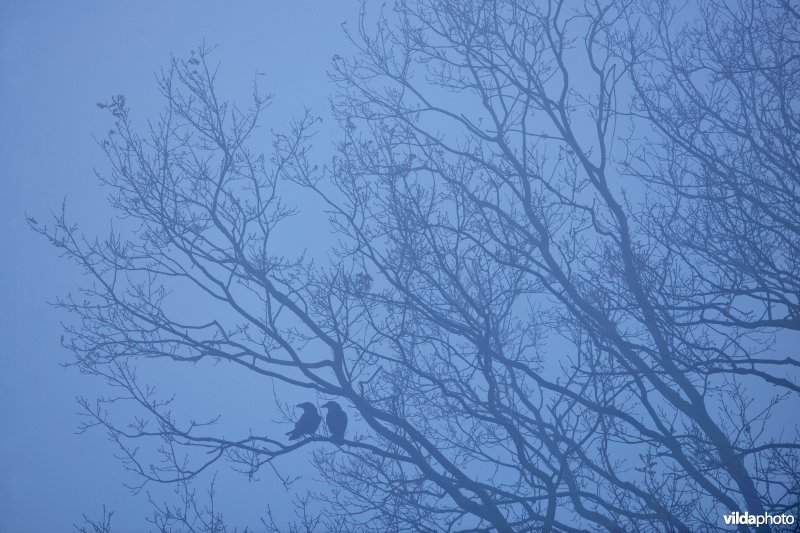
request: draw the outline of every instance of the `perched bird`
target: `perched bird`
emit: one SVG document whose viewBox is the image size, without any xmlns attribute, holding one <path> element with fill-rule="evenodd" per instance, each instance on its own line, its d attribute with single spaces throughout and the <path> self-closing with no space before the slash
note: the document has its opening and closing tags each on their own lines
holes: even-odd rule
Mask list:
<svg viewBox="0 0 800 533">
<path fill-rule="evenodd" d="M 347 415 L 342 409 L 339 404 L 333 401 L 329 401 L 321 406 L 327 408 L 328 412 L 326 416 L 326 424 L 331 435 L 331 440 L 335 443 L 342 443 L 344 440 L 344 435 L 348 421 Z"/>
<path fill-rule="evenodd" d="M 321 421 L 321 417 L 314 405 L 308 402 L 304 402 L 296 406 L 303 409 L 303 413 L 297 421 L 293 430 L 285 434 L 289 436 L 289 440 L 295 440 L 306 434 L 313 435 L 316 431 Z"/>
</svg>

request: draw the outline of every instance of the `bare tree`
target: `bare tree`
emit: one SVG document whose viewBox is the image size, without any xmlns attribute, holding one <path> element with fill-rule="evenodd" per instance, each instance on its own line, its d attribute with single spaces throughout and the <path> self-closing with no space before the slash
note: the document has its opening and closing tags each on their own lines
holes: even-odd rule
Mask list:
<svg viewBox="0 0 800 533">
<path fill-rule="evenodd" d="M 707 292 L 697 295 L 694 304 L 703 309 L 702 319 L 708 323 L 753 328 L 800 329 L 798 257 L 800 242 L 797 221 L 800 172 L 798 114 L 800 83 L 797 38 L 800 33 L 800 14 L 793 3 L 778 0 L 774 2 L 732 3 L 714 1 L 703 3 L 699 19 L 678 27 L 675 8 L 664 3 L 648 14 L 654 32 L 647 41 L 632 43 L 631 54 L 639 60 L 633 70 L 640 111 L 660 135 L 660 141 L 653 149 L 642 152 L 641 176 L 665 187 L 663 225 L 655 230 L 694 265 L 693 276 L 705 283 Z"/>
<path fill-rule="evenodd" d="M 771 226 L 762 228 L 782 249 L 752 232 L 730 235 L 738 220 L 756 227 L 762 218 L 753 205 L 797 225 L 797 198 L 792 187 L 782 189 L 784 204 L 764 198 L 772 184 L 798 178 L 790 169 L 763 174 L 746 161 L 731 162 L 718 146 L 773 161 L 758 150 L 782 152 L 790 162 L 798 155 L 772 139 L 774 128 L 739 140 L 734 126 L 749 112 L 747 96 L 700 112 L 687 105 L 697 97 L 682 71 L 694 52 L 719 50 L 740 36 L 735 23 L 707 33 L 685 30 L 686 49 L 674 45 L 665 22 L 668 4 L 643 9 L 631 2 L 423 1 L 399 2 L 392 13 L 363 13 L 350 36 L 359 53 L 334 60 L 335 111 L 343 132 L 337 155 L 329 165 L 315 165 L 309 151 L 316 120 L 308 114 L 274 139 L 269 157 L 251 152 L 259 114 L 268 101 L 256 91 L 248 111 L 218 99 L 206 48 L 172 64 L 159 83 L 168 107 L 144 139 L 135 132 L 122 96 L 105 105 L 117 120 L 103 147 L 113 168 L 102 180 L 113 188 L 116 209 L 137 223 L 133 237 L 88 242 L 60 215 L 55 227 L 39 229 L 94 277 L 83 297 L 59 303 L 79 317 L 68 342 L 82 371 L 105 378 L 121 395 L 83 404 L 91 425 L 105 426 L 142 482 L 185 483 L 223 458 L 250 476 L 280 457 L 308 446 L 330 491 L 316 498 L 340 530 L 722 531 L 724 513 L 797 513 L 798 495 L 798 429 L 772 413 L 797 406 L 797 360 L 769 354 L 762 341 L 790 326 L 798 302 L 788 281 L 796 239 Z M 165 400 L 137 377 L 136 363 L 150 358 L 173 364 L 217 360 L 273 382 L 345 400 L 361 419 L 339 447 L 318 435 L 290 444 L 265 432 L 228 438 L 215 431 L 214 418 L 179 420 Z M 323 266 L 276 255 L 271 239 L 278 224 L 293 224 L 278 189 L 293 184 L 324 200 L 340 239 L 334 260 Z M 773 43 L 756 31 L 750 39 L 797 60 L 797 31 L 790 23 Z M 169 298 L 172 288 L 193 294 L 204 318 L 179 316 Z M 750 243 L 774 253 L 771 263 L 734 261 Z M 134 443 L 160 439 L 161 461 L 143 460 Z M 702 140 L 706 116 L 735 130 Z M 121 402 L 132 402 L 140 413 L 132 424 L 114 417 Z M 796 126 L 797 106 L 788 101 L 777 113 Z M 743 199 L 730 200 L 724 179 L 735 180 Z M 713 75 L 696 93 L 718 97 Z M 726 6 L 710 6 L 696 15 L 707 22 Z M 704 242 L 686 238 L 699 219 Z M 758 12 L 770 17 L 776 7 L 761 1 Z M 751 77 L 773 72 L 763 65 Z"/>
<path fill-rule="evenodd" d="M 114 513 L 108 510 L 103 505 L 102 516 L 99 520 L 92 520 L 84 514 L 83 517 L 83 525 L 73 525 L 77 533 L 112 533 L 111 520 Z"/>
</svg>

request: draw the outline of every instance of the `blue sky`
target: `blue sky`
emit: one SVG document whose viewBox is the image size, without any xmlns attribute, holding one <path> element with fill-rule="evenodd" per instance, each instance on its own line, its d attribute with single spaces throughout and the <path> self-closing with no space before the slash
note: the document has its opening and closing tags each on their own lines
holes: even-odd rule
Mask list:
<svg viewBox="0 0 800 533">
<path fill-rule="evenodd" d="M 97 517 L 103 503 L 115 511 L 115 531 L 141 530 L 148 508 L 144 494 L 132 500 L 122 481 L 131 481 L 113 455 L 114 450 L 101 431 L 77 436 L 76 395 L 91 396 L 100 384 L 60 365 L 71 358 L 59 345 L 60 321 L 68 318 L 46 303 L 81 286 L 81 273 L 26 227 L 25 214 L 43 221 L 66 200 L 67 212 L 88 236 L 107 232 L 114 215 L 105 204 L 106 191 L 99 187 L 93 168 L 102 170 L 104 162 L 91 134 L 102 136 L 109 126 L 109 116 L 94 105 L 114 94 L 124 93 L 139 124 L 156 113 L 161 103 L 153 75 L 172 55 L 183 55 L 204 41 L 218 46 L 216 57 L 222 62 L 221 89 L 234 97 L 243 96 L 255 71 L 264 72 L 263 86 L 276 96 L 266 126 L 280 128 L 306 105 L 325 116 L 331 90 L 325 74 L 332 56 L 347 49 L 340 23 L 356 18 L 358 7 L 356 2 L 212 2 L 206 1 L 72 2 L 0 1 L 0 186 L 7 204 L 0 212 L 0 239 L 3 251 L 0 272 L 3 300 L 0 310 L 0 422 L 5 434 L 0 441 L 0 531 L 66 531 L 85 513 Z M 224 478 L 220 481 L 231 511 L 242 517 L 265 501 L 285 502 L 286 496 L 265 476 L 258 484 L 245 486 L 241 480 Z"/>
<path fill-rule="evenodd" d="M 151 513 L 145 493 L 133 497 L 122 483 L 135 481 L 114 456 L 115 449 L 100 430 L 77 436 L 76 396 L 103 394 L 103 383 L 59 366 L 70 361 L 70 355 L 60 347 L 61 321 L 70 319 L 47 303 L 78 288 L 86 281 L 79 270 L 29 229 L 24 218 L 31 216 L 44 224 L 64 200 L 69 217 L 88 237 L 107 234 L 115 218 L 106 201 L 107 190 L 100 187 L 94 169 L 102 173 L 106 162 L 92 135 L 102 138 L 110 126 L 110 116 L 95 105 L 117 94 L 125 94 L 135 124 L 142 126 L 162 108 L 154 74 L 174 56 L 185 56 L 202 42 L 217 46 L 214 58 L 222 63 L 219 88 L 222 95 L 239 100 L 248 98 L 252 76 L 258 71 L 261 87 L 275 96 L 258 138 L 267 152 L 269 129 L 281 130 L 307 106 L 327 118 L 328 98 L 334 89 L 325 76 L 333 54 L 349 55 L 350 49 L 341 27 L 345 20 L 356 21 L 358 1 L 161 1 L 75 2 L 0 0 L 0 185 L 6 204 L 0 211 L 0 284 L 3 298 L 0 315 L 0 428 L 0 531 L 66 531 L 85 514 L 96 518 L 104 504 L 114 512 L 115 532 L 146 530 L 145 516 Z M 225 370 L 198 369 L 157 375 L 153 379 L 187 394 L 184 405 L 212 417 L 216 408 L 230 414 L 234 422 L 272 423 L 277 418 L 269 389 Z M 223 473 L 217 481 L 222 508 L 233 525 L 255 524 L 269 504 L 280 521 L 293 517 L 292 497 L 268 471 L 252 484 L 241 477 Z M 332 240 L 321 222 L 320 207 L 291 192 L 285 200 L 302 211 L 281 236 L 283 245 L 309 248 L 313 257 L 324 255 Z M 305 457 L 294 454 L 279 466 L 284 472 L 306 475 L 296 492 L 315 485 Z M 322 162 L 336 137 L 333 122 L 327 119 L 315 144 Z M 775 354 L 796 353 L 797 333 L 779 334 Z M 155 500 L 170 499 L 170 489 L 152 488 Z M 792 412 L 779 411 L 775 416 L 791 420 Z M 449 104 L 461 104 L 459 97 L 447 94 Z M 767 387 L 750 391 L 766 397 Z"/>
</svg>

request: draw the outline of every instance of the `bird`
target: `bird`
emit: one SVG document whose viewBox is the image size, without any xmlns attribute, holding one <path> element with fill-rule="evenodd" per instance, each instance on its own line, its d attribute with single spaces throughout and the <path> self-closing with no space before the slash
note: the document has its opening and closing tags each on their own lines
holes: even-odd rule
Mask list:
<svg viewBox="0 0 800 533">
<path fill-rule="evenodd" d="M 342 443 L 344 440 L 344 435 L 348 421 L 347 416 L 338 403 L 333 401 L 329 401 L 321 406 L 327 408 L 328 412 L 326 416 L 326 424 L 331 435 L 331 440 L 335 443 Z"/>
<path fill-rule="evenodd" d="M 308 402 L 304 402 L 296 406 L 303 409 L 303 413 L 297 421 L 293 430 L 286 433 L 289 437 L 290 440 L 295 440 L 306 434 L 313 435 L 316 431 L 321 421 L 321 417 L 314 405 Z"/>
</svg>

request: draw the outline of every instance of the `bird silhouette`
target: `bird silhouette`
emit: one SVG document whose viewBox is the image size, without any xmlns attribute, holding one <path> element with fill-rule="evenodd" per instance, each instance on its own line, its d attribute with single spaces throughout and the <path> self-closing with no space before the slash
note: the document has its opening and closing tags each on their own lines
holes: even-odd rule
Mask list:
<svg viewBox="0 0 800 533">
<path fill-rule="evenodd" d="M 331 435 L 331 440 L 335 443 L 342 443 L 344 440 L 344 435 L 348 421 L 347 416 L 338 403 L 333 401 L 329 401 L 321 406 L 327 408 L 328 412 L 326 416 L 326 424 Z"/>
<path fill-rule="evenodd" d="M 296 406 L 303 409 L 303 413 L 297 421 L 293 430 L 286 433 L 289 437 L 290 440 L 295 440 L 306 434 L 313 435 L 319 426 L 321 418 L 315 406 L 308 402 L 304 402 Z"/>
</svg>

